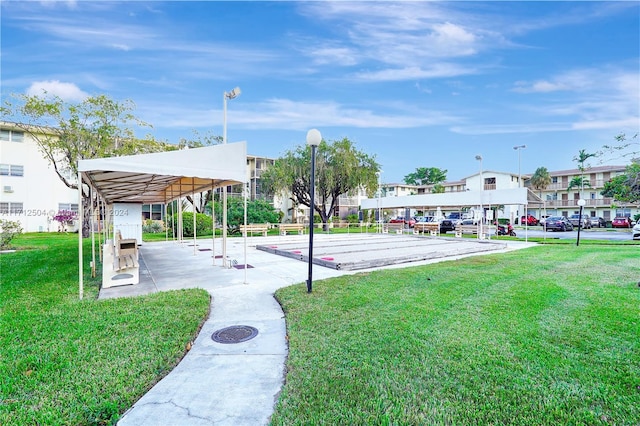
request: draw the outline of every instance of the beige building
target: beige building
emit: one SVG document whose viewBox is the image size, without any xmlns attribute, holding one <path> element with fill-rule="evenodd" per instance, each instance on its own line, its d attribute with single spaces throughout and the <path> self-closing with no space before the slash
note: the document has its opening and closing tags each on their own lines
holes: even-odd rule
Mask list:
<svg viewBox="0 0 640 426">
<path fill-rule="evenodd" d="M 579 212 L 577 201 L 582 198 L 585 202 L 583 213 L 591 217 L 601 217 L 608 221 L 617 216 L 632 216 L 640 212 L 640 206 L 618 202 L 611 198 L 603 197 L 601 193 L 606 182 L 615 177 L 625 173 L 625 166 L 599 166 L 589 168 L 582 173 L 579 169 L 574 169 L 555 171 L 550 171 L 551 184 L 541 191 L 531 188 L 534 193 L 539 194 L 546 203 L 546 215 L 559 215 L 568 216 Z M 578 187 L 569 188 L 572 179 L 583 176 L 590 183 L 582 188 Z M 530 187 L 530 176 L 526 177 L 525 186 Z M 530 213 L 537 214 L 537 209 L 530 209 Z"/>
</svg>

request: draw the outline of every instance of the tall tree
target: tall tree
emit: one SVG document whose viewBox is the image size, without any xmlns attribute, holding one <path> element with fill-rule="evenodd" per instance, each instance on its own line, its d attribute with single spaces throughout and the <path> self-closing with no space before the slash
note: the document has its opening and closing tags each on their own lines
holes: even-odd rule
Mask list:
<svg viewBox="0 0 640 426">
<path fill-rule="evenodd" d="M 156 141 L 151 138 L 145 140 L 136 138 L 133 128 L 150 126 L 133 115 L 134 104 L 130 101 L 117 102 L 104 95 L 89 97 L 79 103 L 69 103 L 57 96 L 49 96 L 45 92 L 43 96 L 29 95 L 14 95 L 5 101 L 0 109 L 3 119 L 14 122 L 16 126 L 32 137 L 62 182 L 69 188 L 78 189 L 77 179 L 77 160 L 160 151 L 167 149 L 165 143 Z M 88 186 L 83 185 L 82 192 L 85 215 L 82 224 L 83 237 L 89 235 L 90 225 L 89 208 L 90 202 Z"/>
<path fill-rule="evenodd" d="M 634 162 L 626 167 L 624 174 L 615 177 L 605 183 L 603 190 L 601 194 L 606 197 L 611 197 L 618 201 L 634 203 L 640 201 L 640 162 Z"/>
<path fill-rule="evenodd" d="M 569 183 L 567 187 L 567 192 L 574 188 L 580 188 L 581 190 L 585 187 L 591 187 L 590 180 L 582 176 L 574 176 Z"/>
<path fill-rule="evenodd" d="M 585 186 L 591 186 L 589 185 L 585 185 L 585 182 L 588 183 L 588 180 L 585 181 L 584 174 L 585 170 L 591 166 L 584 163 L 590 158 L 594 158 L 598 156 L 598 153 L 587 153 L 585 149 L 580 149 L 578 155 L 573 158 L 573 162 L 574 161 L 578 163 L 578 168 L 581 174 L 580 179 L 580 198 L 584 197 L 582 193 Z M 567 190 L 571 189 L 570 186 Z"/>
<path fill-rule="evenodd" d="M 222 136 L 216 135 L 210 132 L 201 135 L 197 130 L 193 129 L 193 137 L 190 139 L 181 138 L 177 145 L 177 149 L 192 148 L 196 148 L 220 144 L 223 142 Z M 197 194 L 196 198 L 189 195 L 185 197 L 192 205 L 194 209 L 197 213 L 205 213 L 207 209 L 207 206 L 213 198 L 213 190 L 208 190 Z"/>
<path fill-rule="evenodd" d="M 328 229 L 328 221 L 338 201 L 340 195 L 353 193 L 363 187 L 369 196 L 373 196 L 378 186 L 377 173 L 380 169 L 380 165 L 376 162 L 374 157 L 357 150 L 352 142 L 348 138 L 329 143 L 323 140 L 317 149 L 316 162 L 315 210 L 319 215 L 324 225 L 324 229 Z M 311 150 L 308 146 L 299 146 L 295 149 L 288 151 L 263 173 L 261 177 L 268 192 L 285 194 L 290 197 L 294 204 L 310 206 L 310 184 Z"/>
<path fill-rule="evenodd" d="M 530 183 L 533 188 L 539 191 L 540 198 L 542 198 L 542 192 L 550 185 L 552 180 L 550 175 L 546 167 L 538 167 L 530 179 Z M 541 216 L 541 210 L 539 207 L 538 215 L 539 219 Z"/>
<path fill-rule="evenodd" d="M 442 182 L 446 180 L 446 176 L 447 170 L 443 170 L 435 167 L 418 167 L 415 172 L 409 174 L 404 177 L 404 183 L 411 185 L 426 185 L 437 184 Z"/>
</svg>

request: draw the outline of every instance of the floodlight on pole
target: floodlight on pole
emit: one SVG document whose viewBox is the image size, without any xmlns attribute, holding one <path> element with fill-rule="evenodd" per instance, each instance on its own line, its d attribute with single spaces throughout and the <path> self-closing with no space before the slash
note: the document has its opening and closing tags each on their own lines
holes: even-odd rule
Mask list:
<svg viewBox="0 0 640 426">
<path fill-rule="evenodd" d="M 222 232 L 223 236 L 222 249 L 222 263 L 223 267 L 227 267 L 227 255 L 226 251 L 227 233 L 227 185 L 225 185 L 222 192 L 223 200 L 223 209 Z M 227 144 L 227 99 L 233 99 L 240 95 L 241 91 L 239 87 L 236 87 L 229 92 L 223 92 L 223 144 Z"/>
<path fill-rule="evenodd" d="M 517 150 L 518 154 L 518 188 L 522 187 L 521 182 L 521 151 L 522 149 L 526 149 L 526 145 L 519 145 L 512 148 L 515 150 Z M 529 215 L 525 206 L 525 216 Z M 519 208 L 517 214 L 520 215 L 519 212 Z M 527 222 L 528 224 L 528 219 Z"/>
<path fill-rule="evenodd" d="M 479 173 L 480 181 L 480 215 L 481 213 L 480 221 L 478 237 L 481 238 L 483 230 L 484 215 L 483 202 L 483 192 L 484 188 L 483 177 L 482 160 L 483 160 L 482 156 L 479 154 L 475 156 L 475 159 L 479 161 L 480 165 L 480 175 Z"/>
<path fill-rule="evenodd" d="M 310 184 L 310 205 L 309 222 L 310 226 L 309 233 L 309 243 L 308 266 L 308 272 L 307 289 L 308 293 L 312 293 L 312 276 L 313 254 L 313 243 L 314 223 L 315 175 L 315 155 L 317 146 L 321 143 L 322 139 L 321 133 L 316 129 L 312 129 L 308 131 L 306 138 L 307 145 L 311 146 L 311 161 Z"/>
</svg>

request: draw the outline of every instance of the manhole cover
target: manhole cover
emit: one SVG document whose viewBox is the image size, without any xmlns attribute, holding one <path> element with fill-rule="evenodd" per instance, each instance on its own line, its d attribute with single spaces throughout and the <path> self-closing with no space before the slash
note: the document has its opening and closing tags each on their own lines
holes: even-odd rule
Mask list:
<svg viewBox="0 0 640 426">
<path fill-rule="evenodd" d="M 228 327 L 218 330 L 213 333 L 212 338 L 215 342 L 226 344 L 231 344 L 243 342 L 249 340 L 253 338 L 258 334 L 258 330 L 254 327 L 243 325 L 235 326 Z"/>
</svg>

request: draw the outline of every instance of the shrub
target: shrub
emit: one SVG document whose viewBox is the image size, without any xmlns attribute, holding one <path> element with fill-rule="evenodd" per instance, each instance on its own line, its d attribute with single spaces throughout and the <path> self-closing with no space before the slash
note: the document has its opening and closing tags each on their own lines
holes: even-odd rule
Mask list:
<svg viewBox="0 0 640 426">
<path fill-rule="evenodd" d="M 147 219 L 144 224 L 141 230 L 145 233 L 159 233 L 164 231 L 163 223 L 159 221 L 155 221 L 151 219 Z"/>
<path fill-rule="evenodd" d="M 17 235 L 21 233 L 23 229 L 18 221 L 12 221 L 0 219 L 0 250 L 9 249 L 11 240 Z"/>
<path fill-rule="evenodd" d="M 346 221 L 351 224 L 355 224 L 359 223 L 359 216 L 356 214 L 350 214 L 346 216 Z"/>
<path fill-rule="evenodd" d="M 212 217 L 202 213 L 197 213 L 196 218 L 196 229 L 197 235 L 212 235 Z M 190 237 L 194 235 L 193 228 L 193 212 L 183 212 L 182 215 L 183 235 L 186 237 Z M 178 219 L 177 214 L 173 221 L 170 216 L 167 221 L 167 225 L 171 230 L 174 223 L 177 227 Z"/>
</svg>

